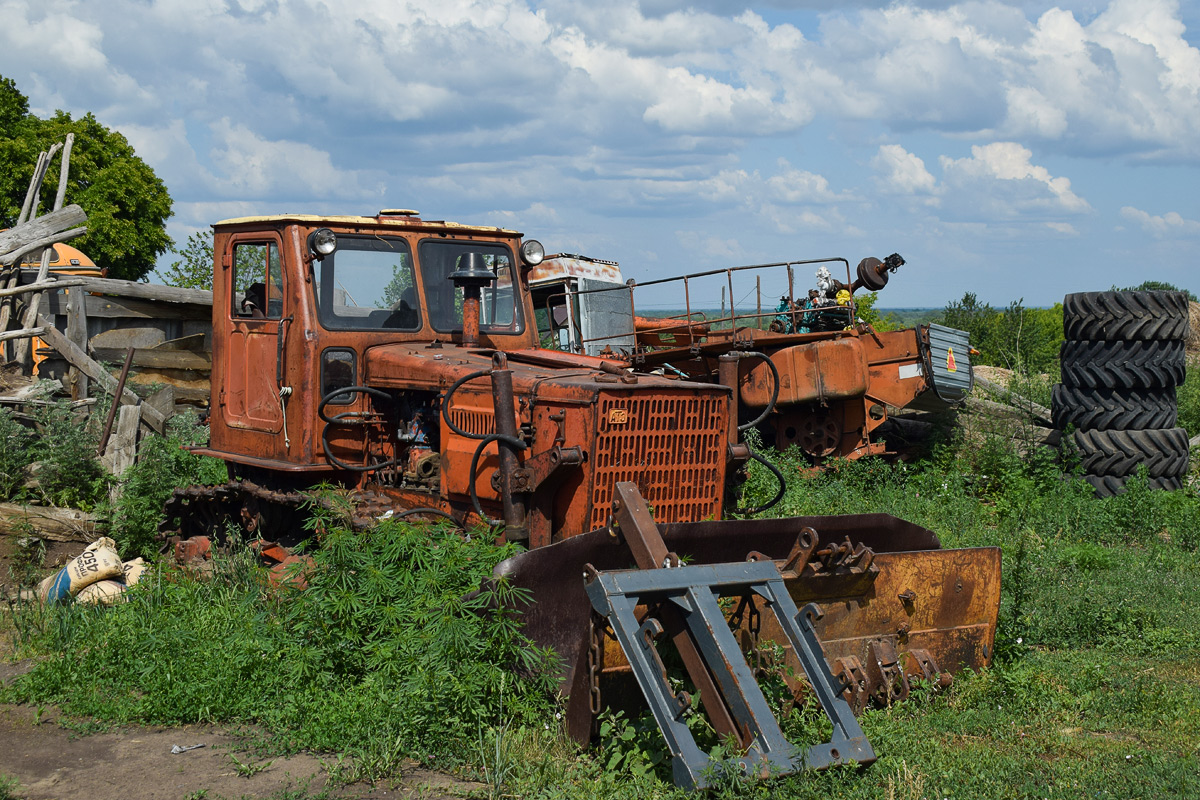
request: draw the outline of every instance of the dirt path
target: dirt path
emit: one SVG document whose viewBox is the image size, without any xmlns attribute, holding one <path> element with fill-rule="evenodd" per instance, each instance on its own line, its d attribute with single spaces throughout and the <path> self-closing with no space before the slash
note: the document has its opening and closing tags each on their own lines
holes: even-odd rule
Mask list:
<svg viewBox="0 0 1200 800">
<path fill-rule="evenodd" d="M 239 749 L 237 740 L 228 730 L 204 724 L 175 727 L 130 726 L 83 736 L 61 725 L 58 709 L 0 704 L 0 777 L 14 778 L 20 783 L 13 796 L 25 800 L 160 800 L 262 798 L 289 800 L 325 795 L 332 798 L 354 797 L 375 800 L 416 797 L 432 800 L 476 794 L 485 787 L 415 767 L 407 770 L 397 784 L 328 786 L 328 774 L 320 756 L 308 754 L 266 759 Z M 23 665 L 0 664 L 0 684 L 23 670 Z M 172 747 L 204 744 L 202 747 L 173 755 Z"/>
</svg>

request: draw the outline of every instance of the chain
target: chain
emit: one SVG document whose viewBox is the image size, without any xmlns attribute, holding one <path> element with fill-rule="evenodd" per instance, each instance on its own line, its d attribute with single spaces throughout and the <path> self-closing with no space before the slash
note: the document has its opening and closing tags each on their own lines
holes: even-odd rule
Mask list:
<svg viewBox="0 0 1200 800">
<path fill-rule="evenodd" d="M 591 713 L 594 719 L 602 710 L 602 701 L 600 687 L 600 671 L 603 663 L 602 646 L 602 628 L 597 625 L 597 616 L 594 612 L 589 619 L 589 643 L 587 655 L 587 664 L 589 683 L 589 700 Z"/>
</svg>

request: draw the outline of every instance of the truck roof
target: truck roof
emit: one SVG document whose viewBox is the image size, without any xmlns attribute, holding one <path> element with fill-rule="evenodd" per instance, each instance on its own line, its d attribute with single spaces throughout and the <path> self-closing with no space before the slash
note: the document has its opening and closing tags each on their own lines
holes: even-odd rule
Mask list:
<svg viewBox="0 0 1200 800">
<path fill-rule="evenodd" d="M 339 216 L 304 214 L 285 214 L 231 218 L 214 223 L 213 228 L 249 224 L 264 225 L 285 223 L 296 223 L 312 225 L 347 225 L 361 227 L 431 228 L 468 232 L 483 232 L 518 237 L 522 235 L 519 231 L 492 226 L 469 225 L 448 221 L 423 220 L 416 215 L 416 211 L 402 210 L 388 210 L 375 217 L 361 216 Z"/>
</svg>

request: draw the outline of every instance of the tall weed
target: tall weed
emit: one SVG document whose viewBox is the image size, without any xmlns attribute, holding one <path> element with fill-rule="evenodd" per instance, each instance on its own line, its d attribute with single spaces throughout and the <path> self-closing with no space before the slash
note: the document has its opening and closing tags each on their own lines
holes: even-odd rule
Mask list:
<svg viewBox="0 0 1200 800">
<path fill-rule="evenodd" d="M 121 491 L 109 510 L 112 525 L 111 532 L 125 558 L 150 557 L 158 551 L 155 537 L 165 503 L 175 488 L 199 484 L 216 484 L 226 480 L 227 471 L 223 461 L 187 452 L 185 446 L 207 443 L 207 428 L 199 426 L 194 412 L 186 412 L 175 416 L 168 422 L 167 436 L 151 435 L 143 439 L 139 445 L 138 459 L 122 476 Z"/>
<path fill-rule="evenodd" d="M 31 456 L 30 431 L 15 418 L 11 410 L 5 407 L 0 409 L 0 500 L 12 500 L 18 496 L 26 480 Z"/>
<path fill-rule="evenodd" d="M 200 721 L 254 722 L 278 733 L 287 747 L 340 751 L 379 761 L 379 732 L 387 731 L 391 756 L 435 758 L 450 763 L 471 752 L 479 712 L 492 719 L 502 711 L 516 725 L 532 725 L 549 716 L 556 666 L 546 653 L 532 648 L 519 631 L 519 618 L 509 609 L 513 590 L 502 584 L 475 593 L 496 563 L 515 549 L 461 538 L 455 531 L 395 522 L 364 533 L 331 527 L 306 573 L 308 588 L 274 587 L 246 551 L 218 558 L 207 581 L 161 566 L 131 590 L 128 601 L 105 611 L 69 605 L 37 612 L 36 645 L 68 657 L 46 660 L 0 693 L 8 701 L 60 702 L 66 712 L 118 722 L 178 723 Z"/>
<path fill-rule="evenodd" d="M 94 419 L 84 421 L 65 401 L 43 406 L 37 406 L 32 414 L 36 423 L 38 435 L 31 448 L 31 455 L 39 461 L 38 485 L 44 500 L 51 505 L 92 510 L 105 499 L 112 481 L 96 459 L 96 452 L 99 438 Z"/>
</svg>

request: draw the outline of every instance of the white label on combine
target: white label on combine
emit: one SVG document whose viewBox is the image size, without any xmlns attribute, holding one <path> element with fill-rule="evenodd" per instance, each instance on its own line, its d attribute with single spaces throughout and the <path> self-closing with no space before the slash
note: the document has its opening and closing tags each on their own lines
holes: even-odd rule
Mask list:
<svg viewBox="0 0 1200 800">
<path fill-rule="evenodd" d="M 904 379 L 920 377 L 921 373 L 920 363 L 914 363 L 912 364 L 903 364 L 899 366 L 899 378 Z"/>
</svg>

